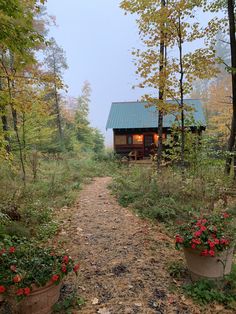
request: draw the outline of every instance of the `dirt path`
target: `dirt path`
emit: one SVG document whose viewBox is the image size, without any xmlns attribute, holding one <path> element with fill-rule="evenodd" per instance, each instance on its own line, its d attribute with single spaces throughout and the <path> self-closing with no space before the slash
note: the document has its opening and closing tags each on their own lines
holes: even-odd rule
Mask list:
<svg viewBox="0 0 236 314">
<path fill-rule="evenodd" d="M 183 297 L 179 298 L 174 293 L 170 293 L 167 288 L 170 284 L 171 280 L 166 268 L 167 262 L 174 260 L 177 253 L 172 249 L 173 241 L 160 231 L 160 227 L 155 226 L 137 217 L 130 211 L 118 205 L 116 200 L 110 194 L 107 185 L 112 181 L 109 177 L 95 179 L 80 192 L 78 203 L 71 209 L 62 209 L 63 228 L 60 235 L 66 241 L 70 251 L 81 260 L 81 268 L 79 280 L 79 294 L 85 298 L 86 304 L 78 313 L 84 314 L 97 313 L 104 314 L 159 313 L 200 313 L 197 307 Z"/>
</svg>

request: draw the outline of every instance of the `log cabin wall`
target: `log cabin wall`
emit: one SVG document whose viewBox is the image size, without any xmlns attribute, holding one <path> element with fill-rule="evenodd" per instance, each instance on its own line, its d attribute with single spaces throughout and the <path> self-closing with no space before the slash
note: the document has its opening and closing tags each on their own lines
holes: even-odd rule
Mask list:
<svg viewBox="0 0 236 314">
<path fill-rule="evenodd" d="M 158 139 L 158 128 L 146 128 L 144 129 L 113 129 L 113 135 L 114 151 L 118 154 L 122 156 L 128 156 L 129 153 L 136 151 L 139 157 L 146 157 L 150 156 L 151 151 L 152 147 L 151 146 L 153 143 L 157 145 Z M 197 134 L 201 136 L 202 131 L 205 130 L 205 127 L 191 127 L 191 132 Z M 171 135 L 171 128 L 163 128 L 163 143 L 165 149 L 165 140 L 170 133 Z"/>
<path fill-rule="evenodd" d="M 114 137 L 113 141 L 114 145 L 114 151 L 118 154 L 124 156 L 128 156 L 129 153 L 136 151 L 140 157 L 149 156 L 150 154 L 151 146 L 153 143 L 157 144 L 158 138 L 158 128 L 147 128 L 145 129 L 114 129 L 113 132 Z M 163 137 L 166 138 L 165 131 Z"/>
</svg>

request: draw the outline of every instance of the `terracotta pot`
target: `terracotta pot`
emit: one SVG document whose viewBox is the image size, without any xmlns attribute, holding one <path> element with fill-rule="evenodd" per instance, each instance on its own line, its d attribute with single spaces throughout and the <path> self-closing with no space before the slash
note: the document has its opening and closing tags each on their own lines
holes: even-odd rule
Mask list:
<svg viewBox="0 0 236 314">
<path fill-rule="evenodd" d="M 222 279 L 223 277 L 231 272 L 233 253 L 234 249 L 230 248 L 221 252 L 217 255 L 213 257 L 211 256 L 201 256 L 199 251 L 188 248 L 184 248 L 185 259 L 193 281 L 206 278 L 207 279 Z"/>
<path fill-rule="evenodd" d="M 54 304 L 58 301 L 60 294 L 61 283 L 57 285 L 53 283 L 48 283 L 48 284 L 42 287 L 35 287 L 33 288 L 31 293 L 21 301 L 18 304 L 13 297 L 10 297 L 8 301 L 13 306 L 14 312 L 14 313 L 21 314 L 48 314 L 52 313 L 52 308 Z"/>
</svg>

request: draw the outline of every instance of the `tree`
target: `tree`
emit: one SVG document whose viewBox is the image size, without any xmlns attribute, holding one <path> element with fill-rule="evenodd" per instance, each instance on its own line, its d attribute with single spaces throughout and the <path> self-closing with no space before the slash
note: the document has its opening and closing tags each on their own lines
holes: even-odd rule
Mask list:
<svg viewBox="0 0 236 314">
<path fill-rule="evenodd" d="M 230 133 L 230 118 L 232 115 L 232 109 L 231 82 L 231 78 L 229 74 L 225 74 L 224 76 L 222 75 L 216 80 L 211 83 L 208 89 L 208 98 L 206 102 L 208 114 L 208 126 L 207 133 L 217 138 L 218 143 L 222 148 L 226 148 L 226 144 Z"/>
<path fill-rule="evenodd" d="M 62 79 L 63 71 L 68 68 L 66 61 L 65 54 L 64 50 L 60 47 L 59 47 L 54 38 L 51 38 L 49 44 L 47 48 L 46 53 L 45 63 L 52 77 L 52 81 L 50 93 L 48 96 L 49 99 L 53 99 L 54 102 L 53 107 L 53 113 L 56 117 L 56 123 L 61 144 L 63 145 L 63 132 L 61 112 L 60 102 L 61 98 L 59 92 L 63 87 Z"/>
<path fill-rule="evenodd" d="M 3 1 L 0 7 L 1 9 L 0 13 L 2 18 L 1 22 L 0 39 L 1 37 L 0 52 L 0 85 L 1 101 L 0 105 L 2 128 L 6 144 L 5 146 L 8 153 L 10 152 L 10 145 L 11 145 L 9 133 L 9 113 L 10 113 L 16 140 L 18 146 L 22 172 L 22 177 L 25 184 L 26 176 L 23 152 L 23 146 L 19 132 L 18 105 L 18 97 L 16 94 L 16 86 L 20 79 L 23 80 L 31 78 L 29 69 L 35 62 L 34 51 L 40 46 L 44 39 L 42 35 L 35 29 L 35 25 L 34 23 L 37 15 L 40 11 L 40 3 L 45 3 L 43 1 L 24 0 L 26 1 Z M 24 75 L 30 75 L 27 77 Z"/>
<path fill-rule="evenodd" d="M 216 73 L 216 65 L 214 49 L 213 45 L 209 42 L 205 47 L 196 49 L 192 52 L 183 53 L 186 44 L 191 43 L 205 36 L 206 30 L 202 30 L 199 24 L 195 19 L 195 12 L 201 4 L 200 0 L 196 2 L 186 0 L 172 1 L 165 2 L 161 0 L 157 1 L 151 0 L 122 0 L 121 7 L 127 11 L 138 15 L 138 25 L 140 32 L 141 39 L 147 49 L 143 50 L 138 49 L 133 53 L 136 57 L 137 74 L 142 78 L 142 82 L 138 86 L 142 88 L 149 88 L 150 92 L 143 97 L 150 105 L 155 104 L 159 113 L 158 129 L 159 127 L 159 155 L 161 156 L 162 144 L 162 138 L 161 134 L 162 124 L 162 116 L 168 113 L 176 113 L 180 112 L 181 117 L 182 143 L 182 163 L 184 159 L 184 111 L 189 110 L 183 102 L 184 96 L 190 93 L 192 88 L 192 82 L 197 78 L 204 79 L 210 77 Z M 165 99 L 172 99 L 176 101 L 175 105 L 167 103 Z M 171 53 L 166 53 L 172 51 L 178 49 L 178 55 Z M 157 100 L 156 93 L 157 88 L 159 92 L 159 96 Z"/>
<path fill-rule="evenodd" d="M 3 136 L 7 153 L 10 153 L 10 147 L 9 126 L 7 114 L 7 105 L 6 98 L 4 95 L 4 90 L 10 77 L 17 73 L 9 73 L 16 69 L 10 69 L 10 62 L 12 68 L 14 63 L 9 61 L 10 56 L 12 61 L 17 58 L 21 62 L 21 66 L 34 61 L 34 57 L 32 53 L 32 49 L 39 45 L 43 40 L 43 36 L 34 28 L 35 15 L 40 12 L 40 3 L 42 4 L 46 1 L 28 0 L 23 1 L 13 0 L 1 1 L 0 6 L 0 57 L 1 61 L 0 72 L 0 110 L 2 126 Z"/>
<path fill-rule="evenodd" d="M 83 86 L 82 89 L 82 95 L 78 97 L 77 104 L 77 108 L 75 112 L 75 116 L 76 136 L 77 140 L 82 144 L 83 150 L 87 151 L 91 150 L 93 146 L 92 135 L 92 131 L 88 118 L 89 112 L 89 108 L 91 93 L 91 87 L 89 82 L 85 81 Z"/>
<path fill-rule="evenodd" d="M 229 137 L 228 142 L 228 150 L 230 153 L 234 150 L 235 152 L 235 147 L 236 125 L 236 69 L 236 43 L 235 30 L 236 32 L 235 23 L 235 1 L 233 0 L 228 0 L 227 3 L 228 14 L 229 28 L 230 45 L 231 57 L 231 69 L 232 91 L 232 113 L 231 128 Z M 232 155 L 231 155 L 227 158 L 226 163 L 226 173 L 230 174 L 230 166 L 232 162 Z M 236 168 L 235 170 L 235 177 L 236 175 Z"/>
<path fill-rule="evenodd" d="M 93 128 L 92 130 L 93 146 L 93 152 L 96 154 L 102 154 L 104 151 L 104 137 L 100 130 L 96 128 Z"/>
</svg>

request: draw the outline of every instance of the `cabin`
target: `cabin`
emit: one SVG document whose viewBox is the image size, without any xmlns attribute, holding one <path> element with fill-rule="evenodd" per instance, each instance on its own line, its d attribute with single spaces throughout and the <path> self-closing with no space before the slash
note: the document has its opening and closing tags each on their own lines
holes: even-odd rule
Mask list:
<svg viewBox="0 0 236 314">
<path fill-rule="evenodd" d="M 135 101 L 137 102 L 113 102 L 111 106 L 106 126 L 106 129 L 113 129 L 113 134 L 114 152 L 122 156 L 135 156 L 136 159 L 147 157 L 152 153 L 153 147 L 158 144 L 158 112 L 155 106 L 148 106 L 147 102 Z M 206 121 L 201 101 L 197 99 L 185 99 L 184 103 L 188 109 L 185 113 L 186 120 L 188 121 L 188 126 L 191 132 L 201 134 L 206 127 Z M 164 116 L 163 127 L 163 144 L 171 133 L 171 128 L 175 125 L 180 125 L 180 113 L 173 114 L 168 114 Z M 169 100 L 169 104 L 177 104 L 174 100 Z"/>
</svg>

